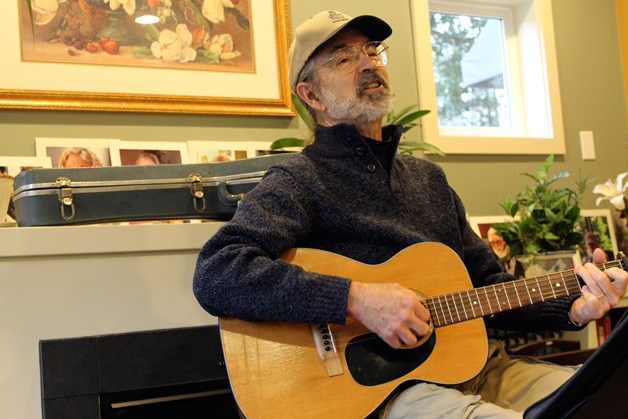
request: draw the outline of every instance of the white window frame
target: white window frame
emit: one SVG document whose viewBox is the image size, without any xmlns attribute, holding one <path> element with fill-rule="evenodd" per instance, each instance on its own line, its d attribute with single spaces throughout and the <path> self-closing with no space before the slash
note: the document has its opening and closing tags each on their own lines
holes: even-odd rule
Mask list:
<svg viewBox="0 0 628 419">
<path fill-rule="evenodd" d="M 564 132 L 554 37 L 551 0 L 510 0 L 458 1 L 411 1 L 416 64 L 418 73 L 419 104 L 421 108 L 433 111 L 422 118 L 423 136 L 424 140 L 435 145 L 448 154 L 565 154 Z M 433 67 L 429 12 L 436 11 L 505 18 L 510 81 L 518 78 L 521 84 L 511 83 L 509 93 L 513 118 L 513 128 L 508 130 L 488 127 L 439 127 Z M 512 19 L 514 31 L 508 29 L 508 19 Z"/>
</svg>

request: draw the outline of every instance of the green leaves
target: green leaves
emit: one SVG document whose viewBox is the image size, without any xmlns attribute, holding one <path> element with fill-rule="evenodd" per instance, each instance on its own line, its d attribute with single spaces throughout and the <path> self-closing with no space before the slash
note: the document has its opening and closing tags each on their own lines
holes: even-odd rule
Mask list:
<svg viewBox="0 0 628 419">
<path fill-rule="evenodd" d="M 522 173 L 534 181 L 533 186 L 528 186 L 514 198 L 509 197 L 505 198 L 501 206 L 509 216 L 516 220 L 492 225 L 504 239 L 511 249 L 511 255 L 516 256 L 524 254 L 533 255 L 543 252 L 562 250 L 570 250 L 581 243 L 583 236 L 575 229 L 580 220 L 580 212 L 579 203 L 588 182 L 587 178 L 581 176 L 576 183 L 575 188 L 552 188 L 555 182 L 570 176 L 569 172 L 563 172 L 550 176 L 549 172 L 554 162 L 553 155 L 550 155 L 534 174 Z"/>
</svg>

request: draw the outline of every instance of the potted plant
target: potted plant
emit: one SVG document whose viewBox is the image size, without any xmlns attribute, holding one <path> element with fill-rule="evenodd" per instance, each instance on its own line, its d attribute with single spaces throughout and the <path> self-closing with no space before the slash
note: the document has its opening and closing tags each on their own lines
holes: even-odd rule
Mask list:
<svg viewBox="0 0 628 419">
<path fill-rule="evenodd" d="M 510 256 L 518 257 L 525 264 L 533 264 L 537 262 L 539 255 L 559 251 L 569 251 L 572 255 L 583 240 L 583 234 L 579 232 L 580 212 L 579 204 L 588 182 L 586 178 L 581 176 L 572 187 L 556 188 L 555 182 L 570 176 L 570 172 L 561 172 L 551 176 L 549 173 L 555 158 L 551 154 L 534 174 L 526 173 L 522 174 L 533 180 L 533 184 L 524 188 L 515 198 L 507 197 L 500 205 L 513 220 L 492 225 L 510 248 Z"/>
<path fill-rule="evenodd" d="M 430 112 L 429 110 L 417 110 L 419 105 L 412 105 L 403 109 L 397 113 L 390 111 L 387 115 L 387 119 L 386 124 L 403 124 L 403 136 L 404 140 L 406 132 L 418 125 L 415 121 Z M 442 156 L 446 156 L 440 149 L 433 145 L 425 142 L 408 141 L 400 141 L 398 148 L 401 153 L 410 154 L 414 151 L 421 151 L 433 153 Z M 302 148 L 307 142 L 306 140 L 293 137 L 287 137 L 275 140 L 270 146 L 272 150 Z M 292 102 L 299 116 L 311 131 L 314 125 L 312 118 L 307 110 L 295 94 L 292 92 Z"/>
</svg>

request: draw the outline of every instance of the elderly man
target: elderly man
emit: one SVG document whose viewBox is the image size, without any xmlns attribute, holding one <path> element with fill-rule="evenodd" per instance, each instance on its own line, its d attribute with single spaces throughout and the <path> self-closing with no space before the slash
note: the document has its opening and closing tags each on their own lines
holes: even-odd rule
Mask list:
<svg viewBox="0 0 628 419">
<path fill-rule="evenodd" d="M 367 264 L 381 264 L 408 246 L 426 241 L 443 243 L 460 256 L 475 287 L 515 279 L 501 271 L 488 246 L 472 230 L 466 220 L 464 207 L 440 168 L 429 161 L 396 153 L 402 130 L 401 126 L 383 126 L 382 120 L 391 107 L 393 92 L 386 68 L 390 51 L 384 41 L 393 33 L 389 25 L 375 16 L 350 17 L 338 11 L 323 11 L 297 27 L 290 51 L 290 85 L 317 121 L 313 143 L 298 154 L 270 170 L 257 187 L 246 196 L 232 220 L 220 229 L 201 249 L 194 278 L 194 292 L 203 308 L 214 315 L 235 317 L 246 320 L 274 320 L 294 322 L 323 322 L 341 324 L 351 315 L 394 349 L 412 345 L 429 331 L 430 314 L 422 298 L 413 291 L 391 281 L 368 283 L 345 277 L 311 273 L 278 258 L 287 248 L 304 247 L 327 250 Z M 417 384 L 398 395 L 381 414 L 390 417 L 440 417 L 444 415 L 478 417 L 520 417 L 526 406 L 549 393 L 572 374 L 574 370 L 530 361 L 512 361 L 493 342 L 485 369 L 474 379 L 454 389 L 425 383 Z M 570 296 L 501 313 L 486 319 L 490 325 L 524 329 L 575 329 L 606 314 L 625 293 L 628 274 L 614 267 L 603 272 L 591 264 L 576 270 L 586 283 L 580 296 Z M 604 259 L 603 253 L 596 253 L 597 263 Z M 517 376 L 516 382 L 498 382 Z M 447 281 L 442 277 L 434 276 L 433 281 Z"/>
</svg>

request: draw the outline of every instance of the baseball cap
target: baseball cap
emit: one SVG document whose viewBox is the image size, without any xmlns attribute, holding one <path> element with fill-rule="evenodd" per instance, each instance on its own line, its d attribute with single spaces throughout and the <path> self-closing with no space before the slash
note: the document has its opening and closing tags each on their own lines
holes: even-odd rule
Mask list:
<svg viewBox="0 0 628 419">
<path fill-rule="evenodd" d="M 382 41 L 392 35 L 392 29 L 386 22 L 374 16 L 364 15 L 353 18 L 339 11 L 327 10 L 314 15 L 296 28 L 294 38 L 289 50 L 289 79 L 291 88 L 295 91 L 299 74 L 309 58 L 316 50 L 320 46 L 344 28 L 355 27 L 371 40 Z"/>
</svg>

